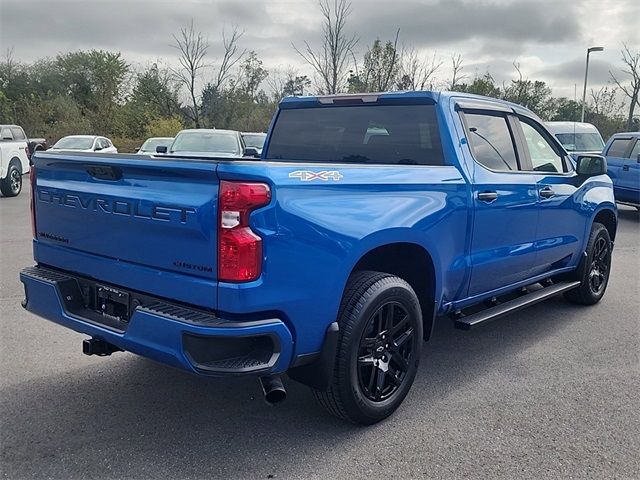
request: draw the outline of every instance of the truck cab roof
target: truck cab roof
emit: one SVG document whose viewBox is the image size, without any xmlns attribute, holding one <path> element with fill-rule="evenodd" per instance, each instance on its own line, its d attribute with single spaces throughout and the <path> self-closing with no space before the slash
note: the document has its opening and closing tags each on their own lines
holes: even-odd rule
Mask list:
<svg viewBox="0 0 640 480">
<path fill-rule="evenodd" d="M 448 91 L 404 91 L 400 92 L 384 92 L 306 96 L 289 96 L 282 99 L 279 105 L 281 109 L 304 108 L 327 105 L 351 105 L 371 103 L 406 104 L 443 104 L 453 98 L 460 102 L 478 102 L 474 105 L 478 108 L 493 107 L 488 109 L 498 109 L 528 116 L 539 119 L 535 113 L 522 106 L 505 100 L 462 92 Z"/>
</svg>

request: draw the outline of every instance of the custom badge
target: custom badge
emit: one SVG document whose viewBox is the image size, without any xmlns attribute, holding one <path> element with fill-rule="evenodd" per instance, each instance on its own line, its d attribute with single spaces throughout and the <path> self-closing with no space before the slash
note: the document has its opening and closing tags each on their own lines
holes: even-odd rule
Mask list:
<svg viewBox="0 0 640 480">
<path fill-rule="evenodd" d="M 297 178 L 304 182 L 318 180 L 326 182 L 330 180 L 334 181 L 338 181 L 344 176 L 338 171 L 322 171 L 316 172 L 303 170 L 300 170 L 289 173 L 289 178 Z"/>
</svg>

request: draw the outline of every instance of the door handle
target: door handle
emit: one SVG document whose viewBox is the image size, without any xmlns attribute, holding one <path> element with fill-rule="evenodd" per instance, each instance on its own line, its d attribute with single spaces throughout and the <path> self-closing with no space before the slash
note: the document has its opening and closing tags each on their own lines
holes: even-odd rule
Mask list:
<svg viewBox="0 0 640 480">
<path fill-rule="evenodd" d="M 478 200 L 483 202 L 490 203 L 494 201 L 498 198 L 498 193 L 494 191 L 487 191 L 483 192 L 479 192 L 478 195 Z"/>
<path fill-rule="evenodd" d="M 623 165 L 623 171 L 629 171 L 629 166 L 630 165 L 627 164 Z"/>
<path fill-rule="evenodd" d="M 541 189 L 539 193 L 541 197 L 546 198 L 550 198 L 554 196 L 555 194 L 554 190 L 549 187 L 544 187 L 546 188 Z"/>
</svg>

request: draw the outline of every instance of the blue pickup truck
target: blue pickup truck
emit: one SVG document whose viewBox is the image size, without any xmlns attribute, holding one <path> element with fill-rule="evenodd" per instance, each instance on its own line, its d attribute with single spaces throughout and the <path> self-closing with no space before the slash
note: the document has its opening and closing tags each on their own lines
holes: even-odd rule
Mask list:
<svg viewBox="0 0 640 480">
<path fill-rule="evenodd" d="M 617 203 L 633 206 L 640 212 L 640 132 L 630 132 L 626 133 L 616 133 L 609 139 L 602 152 L 606 157 L 608 169 L 608 174 L 612 180 L 614 189 L 614 195 Z"/>
<path fill-rule="evenodd" d="M 571 302 L 590 305 L 602 299 L 609 277 L 618 215 L 604 157 L 596 155 L 579 156 L 574 170 L 566 152 L 532 112 L 511 103 L 458 93 L 411 92 L 286 98 L 280 104 L 268 133 L 261 159 L 191 158 L 69 153 L 37 153 L 31 177 L 34 265 L 20 272 L 25 289 L 24 308 L 37 315 L 89 336 L 82 345 L 85 354 L 107 355 L 123 349 L 202 376 L 256 375 L 261 381 L 267 402 L 276 403 L 286 396 L 281 374 L 310 386 L 319 403 L 338 417 L 366 425 L 388 417 L 406 397 L 416 374 L 423 342 L 430 338 L 436 319 L 449 319 L 456 328 L 468 329 L 561 293 Z"/>
</svg>

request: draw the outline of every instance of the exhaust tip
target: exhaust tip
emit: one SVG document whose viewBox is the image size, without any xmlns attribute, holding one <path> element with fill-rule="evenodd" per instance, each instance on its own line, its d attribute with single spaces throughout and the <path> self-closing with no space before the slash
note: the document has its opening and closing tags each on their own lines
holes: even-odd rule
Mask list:
<svg viewBox="0 0 640 480">
<path fill-rule="evenodd" d="M 266 403 L 271 406 L 281 403 L 286 399 L 287 395 L 286 390 L 283 384 L 281 377 L 276 375 L 277 376 L 268 376 L 260 377 L 260 381 Z"/>
</svg>

